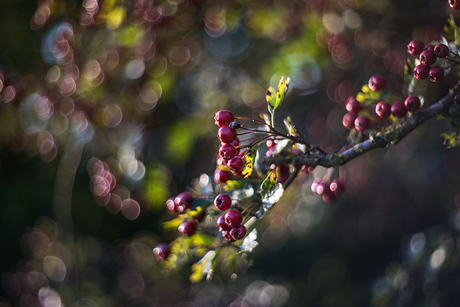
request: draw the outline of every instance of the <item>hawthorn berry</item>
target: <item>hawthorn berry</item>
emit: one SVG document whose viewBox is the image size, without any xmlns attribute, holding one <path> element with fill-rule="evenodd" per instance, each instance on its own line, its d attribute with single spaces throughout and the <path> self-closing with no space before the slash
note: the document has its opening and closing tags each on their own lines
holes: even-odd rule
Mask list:
<svg viewBox="0 0 460 307">
<path fill-rule="evenodd" d="M 403 101 L 396 101 L 391 107 L 391 112 L 395 117 L 400 118 L 404 117 L 407 113 L 407 110 Z"/>
<path fill-rule="evenodd" d="M 369 84 L 368 84 L 370 89 L 375 92 L 378 91 L 382 90 L 386 85 L 386 81 L 382 76 L 378 75 L 373 75 L 369 80 Z"/>
<path fill-rule="evenodd" d="M 423 51 L 429 51 L 434 53 L 434 49 L 435 47 L 431 44 L 426 45 L 423 49 Z"/>
<path fill-rule="evenodd" d="M 225 240 L 230 243 L 235 241 L 235 239 L 231 236 L 230 231 L 222 231 L 222 234 Z"/>
<path fill-rule="evenodd" d="M 245 165 L 245 163 L 243 159 L 239 156 L 235 156 L 227 162 L 227 165 L 231 171 L 237 174 L 241 173 Z"/>
<path fill-rule="evenodd" d="M 449 47 L 444 44 L 439 44 L 434 47 L 434 54 L 439 58 L 444 58 L 448 56 L 449 52 Z"/>
<path fill-rule="evenodd" d="M 267 140 L 266 144 L 269 149 L 274 149 L 276 147 L 276 143 L 275 140 Z"/>
<path fill-rule="evenodd" d="M 244 238 L 246 234 L 247 231 L 245 226 L 243 225 L 238 226 L 240 227 L 232 228 L 229 233 L 235 240 L 240 240 Z"/>
<path fill-rule="evenodd" d="M 408 53 L 412 55 L 412 56 L 419 55 L 423 50 L 424 46 L 425 46 L 423 42 L 419 40 L 412 40 L 408 45 L 407 47 Z"/>
<path fill-rule="evenodd" d="M 450 0 L 448 1 L 451 8 L 455 10 L 460 10 L 460 1 L 456 0 Z"/>
<path fill-rule="evenodd" d="M 414 69 L 414 75 L 418 80 L 422 80 L 428 78 L 430 69 L 428 66 L 425 66 L 421 64 L 419 65 L 417 65 Z"/>
<path fill-rule="evenodd" d="M 369 128 L 371 123 L 370 119 L 368 117 L 360 116 L 358 117 L 357 117 L 354 124 L 356 129 L 361 132 Z"/>
<path fill-rule="evenodd" d="M 330 191 L 329 185 L 325 182 L 319 182 L 319 183 L 316 189 L 316 194 L 321 195 L 329 193 Z"/>
<path fill-rule="evenodd" d="M 343 118 L 342 122 L 345 128 L 349 129 L 350 130 L 355 127 L 355 124 L 354 124 L 357 117 L 354 115 L 350 113 L 346 113 Z"/>
<path fill-rule="evenodd" d="M 232 201 L 230 196 L 226 194 L 220 194 L 214 199 L 214 203 L 217 209 L 221 211 L 225 211 L 229 209 L 231 207 Z"/>
<path fill-rule="evenodd" d="M 242 221 L 242 215 L 238 210 L 234 209 L 229 211 L 225 214 L 225 221 L 227 225 L 233 228 L 239 227 Z"/>
<path fill-rule="evenodd" d="M 237 155 L 237 150 L 234 146 L 230 144 L 224 143 L 219 149 L 219 153 L 221 157 L 225 160 L 229 160 Z"/>
<path fill-rule="evenodd" d="M 216 183 L 224 183 L 231 179 L 231 173 L 227 171 L 223 170 L 217 169 L 214 174 L 214 178 Z"/>
<path fill-rule="evenodd" d="M 311 187 L 311 191 L 316 194 L 317 192 L 317 188 L 319 184 L 321 181 L 319 179 L 315 179 L 312 184 Z"/>
<path fill-rule="evenodd" d="M 222 231 L 230 231 L 231 229 L 231 227 L 226 224 L 224 215 L 221 215 L 217 220 L 217 225 L 219 226 L 219 230 Z"/>
<path fill-rule="evenodd" d="M 218 132 L 218 136 L 221 142 L 224 143 L 230 143 L 236 140 L 237 134 L 236 130 L 231 128 L 227 126 L 220 128 Z"/>
<path fill-rule="evenodd" d="M 420 60 L 421 64 L 425 66 L 429 66 L 435 63 L 436 61 L 436 56 L 434 52 L 428 50 L 424 50 L 420 55 Z"/>
<path fill-rule="evenodd" d="M 390 116 L 391 112 L 391 106 L 389 103 L 383 102 L 379 102 L 376 106 L 375 113 L 381 118 L 386 118 Z"/>
<path fill-rule="evenodd" d="M 221 110 L 215 113 L 215 124 L 220 127 L 224 127 L 229 125 L 230 123 L 234 121 L 234 118 L 233 113 L 227 110 Z"/>
<path fill-rule="evenodd" d="M 349 97 L 346 103 L 346 108 L 348 112 L 352 114 L 357 116 L 359 112 L 362 108 L 361 104 L 355 97 L 351 96 L 352 97 Z"/>
<path fill-rule="evenodd" d="M 276 183 L 285 183 L 288 179 L 290 175 L 288 174 L 290 173 L 285 173 L 287 174 L 284 174 L 277 176 L 276 181 Z"/>
<path fill-rule="evenodd" d="M 201 223 L 203 221 L 206 216 L 206 211 L 202 211 L 199 215 L 195 217 L 195 220 L 199 223 Z"/>
<path fill-rule="evenodd" d="M 335 194 L 342 192 L 344 190 L 344 186 L 342 182 L 339 178 L 335 178 L 331 183 L 329 187 L 331 191 L 337 193 Z"/>
<path fill-rule="evenodd" d="M 407 97 L 404 103 L 407 111 L 413 112 L 419 109 L 420 107 L 420 99 L 416 96 L 410 96 L 408 97 Z"/>
<path fill-rule="evenodd" d="M 323 201 L 327 204 L 329 204 L 335 201 L 337 197 L 335 193 L 331 191 L 329 191 L 329 192 L 322 195 L 322 197 Z"/>
<path fill-rule="evenodd" d="M 178 228 L 178 231 L 183 235 L 187 237 L 192 235 L 195 234 L 197 227 L 197 221 L 195 220 L 191 220 L 181 224 Z"/>
<path fill-rule="evenodd" d="M 438 66 L 432 66 L 429 71 L 429 75 L 430 81 L 435 82 L 440 82 L 444 77 L 444 70 L 442 67 Z"/>
<path fill-rule="evenodd" d="M 165 243 L 160 243 L 162 244 L 157 245 L 153 250 L 154 255 L 156 256 L 157 260 L 162 261 L 163 261 L 169 256 L 170 252 L 170 247 L 169 245 Z"/>
<path fill-rule="evenodd" d="M 174 201 L 175 197 L 173 197 L 169 198 L 166 202 L 166 205 L 168 213 L 173 214 L 176 212 L 175 209 L 175 203 Z"/>
<path fill-rule="evenodd" d="M 186 209 L 190 208 L 193 203 L 193 200 L 194 198 L 192 194 L 188 192 L 185 192 L 178 194 L 174 200 L 175 207 L 175 211 L 181 213 L 185 211 Z"/>
</svg>

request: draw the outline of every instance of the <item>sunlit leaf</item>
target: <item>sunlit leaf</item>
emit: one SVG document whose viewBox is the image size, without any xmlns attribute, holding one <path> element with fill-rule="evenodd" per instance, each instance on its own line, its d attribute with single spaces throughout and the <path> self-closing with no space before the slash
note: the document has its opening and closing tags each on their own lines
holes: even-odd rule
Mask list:
<svg viewBox="0 0 460 307">
<path fill-rule="evenodd" d="M 244 239 L 240 247 L 240 252 L 252 252 L 258 245 L 259 244 L 257 240 L 257 229 L 253 229 Z"/>
<path fill-rule="evenodd" d="M 272 172 L 270 172 L 262 183 L 260 188 L 260 192 L 264 209 L 267 210 L 280 199 L 284 192 L 284 189 L 281 183 L 276 183 L 275 174 Z"/>
<path fill-rule="evenodd" d="M 211 279 L 213 271 L 213 265 L 216 258 L 216 252 L 211 250 L 200 260 L 197 263 L 193 264 L 191 269 L 192 273 L 189 279 L 192 283 L 196 283 L 202 280 L 205 275 L 208 280 Z"/>
<path fill-rule="evenodd" d="M 268 110 L 272 115 L 274 111 L 276 103 L 276 93 L 273 87 L 269 87 L 269 88 L 266 93 L 266 99 L 268 107 Z"/>
<path fill-rule="evenodd" d="M 444 144 L 449 148 L 455 147 L 459 147 L 460 145 L 460 134 L 456 132 L 452 132 L 454 133 L 444 133 L 440 134 L 445 138 Z"/>
<path fill-rule="evenodd" d="M 251 176 L 254 168 L 254 163 L 257 153 L 257 151 L 258 145 L 256 145 L 249 149 L 249 150 L 245 155 L 246 164 L 242 174 L 243 174 L 244 178 L 247 178 Z"/>
<path fill-rule="evenodd" d="M 411 61 L 408 59 L 404 67 L 404 77 L 405 83 L 408 89 L 409 94 L 413 92 L 415 84 L 417 83 L 417 79 L 415 78 L 414 73 L 415 64 Z"/>
</svg>

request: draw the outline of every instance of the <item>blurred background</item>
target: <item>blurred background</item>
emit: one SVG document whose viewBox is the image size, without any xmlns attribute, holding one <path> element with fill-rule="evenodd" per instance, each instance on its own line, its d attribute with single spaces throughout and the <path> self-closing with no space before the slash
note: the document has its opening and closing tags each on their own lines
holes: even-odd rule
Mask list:
<svg viewBox="0 0 460 307">
<path fill-rule="evenodd" d="M 460 17 L 444 0 L 371 0 L 213 1 L 191 0 L 68 0 L 12 1 L 0 0 L 0 239 L 0 306 L 325 306 L 455 306 L 460 304 L 460 266 L 459 259 L 460 150 L 445 148 L 440 134 L 448 128 L 447 123 L 433 120 L 413 132 L 394 148 L 375 150 L 350 162 L 340 170 L 345 179 L 346 193 L 336 202 L 328 206 L 309 189 L 313 180 L 324 175 L 326 170 L 318 166 L 312 174 L 300 176 L 261 223 L 259 243 L 248 268 L 243 265 L 237 275 L 230 275 L 224 264 L 212 280 L 192 285 L 188 280 L 191 263 L 170 272 L 155 260 L 151 250 L 159 243 L 172 241 L 176 233 L 165 232 L 160 223 L 171 219 L 164 206 L 167 199 L 187 189 L 202 173 L 213 175 L 219 143 L 213 116 L 219 109 L 229 109 L 236 115 L 257 118 L 266 111 L 265 91 L 283 76 L 291 77 L 291 88 L 283 106 L 278 109 L 276 125 L 282 127 L 282 119 L 289 115 L 310 142 L 328 151 L 337 151 L 347 143 L 348 131 L 341 124 L 346 98 L 356 95 L 372 74 L 381 74 L 395 91 L 407 96 L 403 78 L 407 42 L 415 38 L 427 43 L 440 40 L 448 16 Z M 424 81 L 418 91 L 427 106 L 445 95 L 459 77 L 449 76 L 440 85 Z"/>
</svg>

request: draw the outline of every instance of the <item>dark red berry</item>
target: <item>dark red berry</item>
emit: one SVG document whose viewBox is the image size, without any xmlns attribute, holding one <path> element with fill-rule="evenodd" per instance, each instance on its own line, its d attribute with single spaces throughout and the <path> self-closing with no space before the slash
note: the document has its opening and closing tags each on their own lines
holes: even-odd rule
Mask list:
<svg viewBox="0 0 460 307">
<path fill-rule="evenodd" d="M 316 193 L 319 195 L 321 195 L 329 193 L 330 191 L 329 185 L 325 182 L 320 182 L 317 187 L 316 189 Z"/>
<path fill-rule="evenodd" d="M 234 121 L 230 123 L 229 126 L 229 127 L 233 129 L 237 129 L 241 127 L 241 126 L 238 122 Z"/>
<path fill-rule="evenodd" d="M 430 68 L 429 75 L 430 81 L 435 82 L 440 82 L 444 77 L 444 70 L 442 67 L 438 66 L 434 66 Z"/>
<path fill-rule="evenodd" d="M 220 127 L 224 127 L 229 125 L 230 123 L 234 121 L 234 117 L 232 113 L 230 111 L 226 110 L 219 110 L 215 115 L 215 124 Z"/>
<path fill-rule="evenodd" d="M 199 223 L 201 223 L 203 221 L 206 216 L 206 211 L 202 211 L 199 215 L 195 217 L 195 220 Z"/>
<path fill-rule="evenodd" d="M 227 225 L 233 228 L 239 227 L 242 221 L 242 214 L 237 210 L 229 210 L 225 215 L 225 221 Z"/>
<path fill-rule="evenodd" d="M 217 225 L 219 226 L 219 230 L 222 231 L 230 231 L 231 229 L 231 227 L 226 224 L 224 215 L 223 215 L 219 217 L 217 221 Z"/>
<path fill-rule="evenodd" d="M 193 236 L 191 235 L 195 234 L 197 227 L 197 221 L 195 220 L 191 220 L 181 224 L 178 229 L 179 232 L 183 235 L 188 237 L 189 236 Z"/>
<path fill-rule="evenodd" d="M 225 240 L 230 243 L 235 241 L 235 239 L 231 236 L 230 231 L 222 231 L 222 234 Z"/>
<path fill-rule="evenodd" d="M 317 192 L 317 188 L 319 184 L 321 181 L 319 179 L 315 179 L 312 184 L 311 187 L 311 191 L 316 194 Z"/>
<path fill-rule="evenodd" d="M 322 195 L 322 197 L 323 201 L 327 204 L 329 204 L 335 201 L 337 197 L 337 196 L 334 192 L 330 191 L 329 192 Z"/>
<path fill-rule="evenodd" d="M 168 213 L 173 214 L 176 212 L 175 209 L 175 203 L 174 201 L 175 197 L 173 197 L 169 198 L 166 202 L 166 205 Z"/>
<path fill-rule="evenodd" d="M 214 203 L 217 209 L 221 211 L 225 211 L 229 209 L 231 207 L 232 201 L 230 196 L 226 194 L 220 194 L 214 199 Z"/>
<path fill-rule="evenodd" d="M 266 143 L 268 148 L 270 149 L 274 149 L 276 146 L 275 140 L 268 140 Z"/>
<path fill-rule="evenodd" d="M 428 78 L 430 69 L 428 66 L 425 66 L 421 64 L 419 65 L 417 65 L 414 69 L 414 75 L 418 80 L 422 80 Z"/>
<path fill-rule="evenodd" d="M 368 117 L 360 116 L 358 117 L 357 117 L 354 124 L 356 129 L 361 132 L 369 128 L 371 123 L 370 119 Z"/>
<path fill-rule="evenodd" d="M 362 108 L 361 104 L 356 98 L 352 96 L 353 97 L 349 97 L 346 103 L 346 108 L 348 112 L 352 114 L 357 116 L 359 112 Z"/>
<path fill-rule="evenodd" d="M 430 44 L 426 45 L 423 49 L 423 51 L 429 51 L 434 53 L 434 49 L 435 47 L 433 45 Z"/>
<path fill-rule="evenodd" d="M 407 111 L 413 112 L 419 109 L 420 107 L 420 99 L 416 96 L 410 96 L 408 97 L 407 97 L 404 104 Z"/>
<path fill-rule="evenodd" d="M 192 194 L 188 192 L 183 192 L 176 196 L 175 201 L 174 199 L 175 207 L 175 211 L 181 213 L 185 211 L 186 209 L 190 208 L 193 203 L 193 200 L 194 198 Z"/>
<path fill-rule="evenodd" d="M 460 10 L 460 1 L 456 0 L 449 0 L 449 4 L 452 9 L 456 10 Z"/>
<path fill-rule="evenodd" d="M 402 101 L 396 101 L 391 107 L 391 112 L 395 117 L 400 118 L 404 117 L 407 113 L 404 102 Z"/>
<path fill-rule="evenodd" d="M 227 165 L 231 171 L 237 174 L 241 173 L 242 172 L 245 165 L 245 161 L 239 156 L 235 156 L 234 158 L 230 159 L 227 163 Z"/>
<path fill-rule="evenodd" d="M 356 115 L 354 115 L 350 113 L 346 113 L 343 118 L 342 122 L 344 126 L 344 127 L 350 130 L 353 128 L 354 128 L 354 123 L 356 119 Z"/>
<path fill-rule="evenodd" d="M 448 56 L 449 52 L 449 47 L 444 44 L 439 44 L 434 47 L 434 54 L 439 58 L 444 58 Z"/>
<path fill-rule="evenodd" d="M 338 177 L 331 182 L 330 186 L 329 186 L 331 191 L 336 193 L 337 194 L 343 191 L 344 190 L 344 186 L 342 182 Z"/>
<path fill-rule="evenodd" d="M 288 173 L 286 174 L 277 175 L 276 180 L 277 183 L 282 183 L 286 182 L 290 175 Z"/>
<path fill-rule="evenodd" d="M 370 89 L 375 92 L 378 91 L 382 90 L 386 85 L 386 81 L 382 76 L 378 75 L 373 75 L 369 80 L 369 84 L 368 84 Z"/>
<path fill-rule="evenodd" d="M 219 152 L 220 156 L 225 160 L 229 160 L 237 155 L 237 150 L 234 146 L 230 144 L 225 143 L 220 147 Z"/>
<path fill-rule="evenodd" d="M 231 179 L 231 173 L 227 171 L 223 170 L 217 169 L 214 174 L 214 178 L 216 183 L 224 183 L 229 180 Z"/>
<path fill-rule="evenodd" d="M 169 256 L 170 252 L 170 246 L 167 244 L 163 243 L 158 245 L 153 249 L 154 256 L 155 255 L 157 259 L 157 260 L 162 261 L 166 259 Z"/>
<path fill-rule="evenodd" d="M 236 240 L 240 240 L 244 238 L 246 234 L 247 231 L 245 226 L 244 225 L 240 225 L 240 226 L 236 228 L 232 228 L 230 231 L 230 235 Z"/>
<path fill-rule="evenodd" d="M 220 128 L 218 132 L 218 136 L 221 142 L 224 143 L 230 143 L 236 140 L 237 134 L 236 130 L 226 126 L 221 128 Z"/>
<path fill-rule="evenodd" d="M 386 118 L 390 116 L 391 112 L 391 106 L 389 103 L 383 102 L 379 102 L 376 106 L 375 113 L 381 118 Z"/>
<path fill-rule="evenodd" d="M 428 50 L 424 50 L 420 55 L 420 60 L 421 64 L 425 66 L 429 66 L 435 63 L 437 58 L 434 52 Z"/>
<path fill-rule="evenodd" d="M 413 40 L 408 44 L 407 48 L 408 52 L 409 53 L 413 56 L 418 55 L 423 51 L 424 46 L 425 46 L 423 42 L 419 40 Z"/>
</svg>

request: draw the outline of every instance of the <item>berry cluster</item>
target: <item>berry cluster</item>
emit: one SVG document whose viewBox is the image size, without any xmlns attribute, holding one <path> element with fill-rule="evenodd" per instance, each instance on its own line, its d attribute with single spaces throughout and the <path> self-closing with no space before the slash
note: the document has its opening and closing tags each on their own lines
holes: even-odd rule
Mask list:
<svg viewBox="0 0 460 307">
<path fill-rule="evenodd" d="M 419 56 L 420 64 L 414 68 L 414 76 L 419 80 L 425 79 L 429 77 L 430 81 L 435 82 L 440 82 L 444 77 L 444 67 L 445 60 L 448 56 L 450 52 L 449 47 L 443 44 L 438 44 L 435 46 L 429 44 L 425 46 L 423 42 L 419 40 L 412 40 L 407 47 L 408 53 L 414 56 Z M 438 57 L 443 59 L 443 66 L 430 66 L 436 63 Z"/>
<path fill-rule="evenodd" d="M 231 242 L 242 239 L 246 236 L 246 226 L 242 225 L 243 217 L 240 211 L 236 209 L 233 209 L 220 216 L 217 221 L 217 224 L 224 238 L 227 242 Z M 214 199 L 214 204 L 219 211 L 225 211 L 231 208 L 232 201 L 229 195 L 225 194 L 220 194 Z"/>
<path fill-rule="evenodd" d="M 344 188 L 344 186 L 342 182 L 339 178 L 335 178 L 329 185 L 326 180 L 315 179 L 312 184 L 311 187 L 312 192 L 322 197 L 323 201 L 328 204 L 336 200 L 337 197 L 343 192 Z"/>
</svg>

